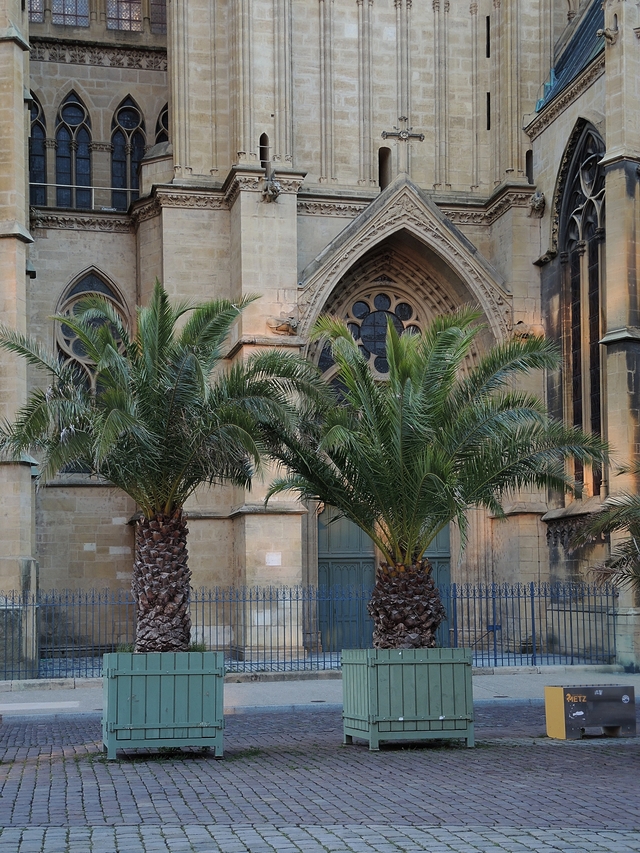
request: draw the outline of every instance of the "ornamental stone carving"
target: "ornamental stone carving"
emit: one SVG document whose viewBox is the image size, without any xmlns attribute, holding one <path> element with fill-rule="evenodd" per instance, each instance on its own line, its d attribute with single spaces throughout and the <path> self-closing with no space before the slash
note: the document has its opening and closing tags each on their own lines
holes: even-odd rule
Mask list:
<svg viewBox="0 0 640 853">
<path fill-rule="evenodd" d="M 341 202 L 298 200 L 297 210 L 299 214 L 303 215 L 322 216 L 343 217 L 354 218 L 368 206 L 369 202 Z"/>
<path fill-rule="evenodd" d="M 41 39 L 37 37 L 31 37 L 31 61 L 47 61 L 68 64 L 85 64 L 89 65 L 167 71 L 167 60 L 166 51 L 162 49 L 131 49 L 123 47 L 100 49 L 90 45 L 70 45 L 51 39 Z"/>
<path fill-rule="evenodd" d="M 131 217 L 125 216 L 113 216 L 105 217 L 104 214 L 96 215 L 87 214 L 83 215 L 65 214 L 53 212 L 45 212 L 41 209 L 31 208 L 30 216 L 32 229 L 47 229 L 93 231 L 116 233 L 129 233 L 132 229 Z"/>
<path fill-rule="evenodd" d="M 529 203 L 530 211 L 529 216 L 536 218 L 541 218 L 544 214 L 546 203 L 544 193 L 538 190 L 530 198 Z"/>
</svg>

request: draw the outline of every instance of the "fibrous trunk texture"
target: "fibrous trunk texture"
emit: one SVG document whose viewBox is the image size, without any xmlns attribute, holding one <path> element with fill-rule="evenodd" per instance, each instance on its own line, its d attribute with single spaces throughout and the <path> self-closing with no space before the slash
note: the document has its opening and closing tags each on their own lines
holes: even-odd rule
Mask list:
<svg viewBox="0 0 640 853">
<path fill-rule="evenodd" d="M 132 585 L 137 617 L 135 652 L 185 651 L 189 648 L 191 623 L 189 608 L 190 575 L 186 543 L 188 530 L 186 520 L 182 512 L 178 511 L 172 516 L 159 514 L 150 519 L 142 518 L 136 524 L 136 549 Z"/>
<path fill-rule="evenodd" d="M 436 646 L 436 631 L 447 615 L 431 573 L 431 566 L 428 560 L 420 560 L 410 566 L 381 564 L 377 572 L 375 587 L 367 609 L 374 623 L 373 644 L 375 648 L 392 649 L 432 648 Z"/>
</svg>

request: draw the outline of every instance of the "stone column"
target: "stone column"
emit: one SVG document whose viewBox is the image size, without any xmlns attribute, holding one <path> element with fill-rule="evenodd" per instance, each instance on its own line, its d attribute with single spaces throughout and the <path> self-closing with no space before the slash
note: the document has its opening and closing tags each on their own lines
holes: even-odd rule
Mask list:
<svg viewBox="0 0 640 853">
<path fill-rule="evenodd" d="M 25 89 L 28 85 L 28 43 L 26 38 L 27 14 L 19 0 L 0 0 L 0 321 L 23 332 L 27 329 L 26 282 L 27 245 L 33 242 L 27 228 L 28 193 L 27 152 L 28 106 L 25 102 Z M 32 490 L 30 461 L 3 458 L 0 462 L 0 514 L 2 518 L 2 535 L 0 539 L 0 588 L 22 590 L 28 588 L 31 576 L 29 569 L 32 559 Z M 18 408 L 26 401 L 27 375 L 25 362 L 3 351 L 0 355 L 0 419 L 13 419 Z"/>
<path fill-rule="evenodd" d="M 604 334 L 602 342 L 605 346 L 604 363 L 605 435 L 615 450 L 617 458 L 626 462 L 637 460 L 640 446 L 640 245 L 637 240 L 640 223 L 640 196 L 638 174 L 640 166 L 640 115 L 637 108 L 640 73 L 640 42 L 637 36 L 640 20 L 637 6 L 623 0 L 608 0 L 605 4 L 606 122 L 606 154 L 604 158 L 606 197 L 606 254 L 605 259 L 606 283 L 603 296 Z M 637 669 L 640 665 L 640 595 L 625 591 L 620 598 L 617 638 L 618 662 Z M 637 478 L 631 475 L 611 478 L 611 492 L 638 490 Z"/>
<path fill-rule="evenodd" d="M 299 352 L 304 342 L 297 334 L 297 265 L 295 248 L 297 244 L 297 197 L 304 175 L 292 172 L 274 172 L 270 181 L 262 170 L 238 167 L 232 171 L 227 183 L 226 195 L 231 209 L 231 298 L 255 294 L 261 297 L 242 313 L 233 336 L 231 357 L 245 359 L 257 350 L 275 346 Z M 264 496 L 271 477 L 267 471 L 261 480 L 256 478 L 250 492 L 236 492 L 237 503 L 231 514 L 234 524 L 234 579 L 245 586 L 297 586 L 303 582 L 303 518 L 308 510 L 292 497 L 273 499 L 265 509 Z M 272 603 L 266 608 L 262 603 L 245 607 L 241 620 L 234 627 L 238 655 L 244 657 L 257 647 L 259 654 L 289 655 L 295 658 L 305 656 L 305 626 L 303 609 L 282 601 Z"/>
<path fill-rule="evenodd" d="M 33 241 L 27 229 L 28 193 L 27 152 L 28 104 L 25 100 L 25 88 L 28 84 L 28 43 L 26 39 L 27 14 L 19 0 L 0 0 L 0 322 L 24 332 L 27 328 L 26 281 L 27 246 Z M 36 593 L 38 583 L 38 566 L 33 556 L 33 493 L 30 458 L 26 457 L 18 459 L 0 457 L 0 516 L 2 520 L 2 534 L 0 538 L 0 590 L 18 594 L 2 604 L 6 610 L 0 646 L 0 667 L 15 677 L 33 677 L 37 675 L 38 655 L 34 607 L 20 607 L 22 596 Z M 0 420 L 13 418 L 17 410 L 26 400 L 27 374 L 25 363 L 2 351 L 0 355 Z"/>
</svg>

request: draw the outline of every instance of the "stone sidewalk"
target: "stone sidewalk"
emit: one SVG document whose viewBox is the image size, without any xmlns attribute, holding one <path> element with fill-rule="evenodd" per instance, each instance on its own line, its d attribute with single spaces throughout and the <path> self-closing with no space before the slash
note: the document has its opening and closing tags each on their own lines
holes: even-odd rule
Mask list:
<svg viewBox="0 0 640 853">
<path fill-rule="evenodd" d="M 219 762 L 200 752 L 119 752 L 119 761 L 107 762 L 101 752 L 99 714 L 7 717 L 0 730 L 0 852 L 5 853 L 301 853 L 417 853 L 518 853 L 522 851 L 577 853 L 622 853 L 640 850 L 640 739 L 589 739 L 577 742 L 553 742 L 544 737 L 544 709 L 539 703 L 480 704 L 475 715 L 478 747 L 472 751 L 456 745 L 390 746 L 373 754 L 362 744 L 342 746 L 340 712 L 326 709 L 293 713 L 237 714 L 226 719 L 225 758 Z"/>
</svg>

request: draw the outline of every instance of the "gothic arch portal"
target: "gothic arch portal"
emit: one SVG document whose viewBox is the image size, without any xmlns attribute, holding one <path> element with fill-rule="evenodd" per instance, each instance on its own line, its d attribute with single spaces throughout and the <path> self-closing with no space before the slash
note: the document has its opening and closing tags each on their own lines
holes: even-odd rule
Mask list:
<svg viewBox="0 0 640 853">
<path fill-rule="evenodd" d="M 511 295 L 500 275 L 464 236 L 406 176 L 401 176 L 339 234 L 303 272 L 300 283 L 303 289 L 299 301 L 301 316 L 300 333 L 306 336 L 320 313 L 327 310 L 334 311 L 347 294 L 360 285 L 369 268 L 384 273 L 386 267 L 398 285 L 419 292 L 425 310 L 432 315 L 445 312 L 465 303 L 477 304 L 483 311 L 493 342 L 501 341 L 509 335 L 512 323 Z"/>
</svg>

